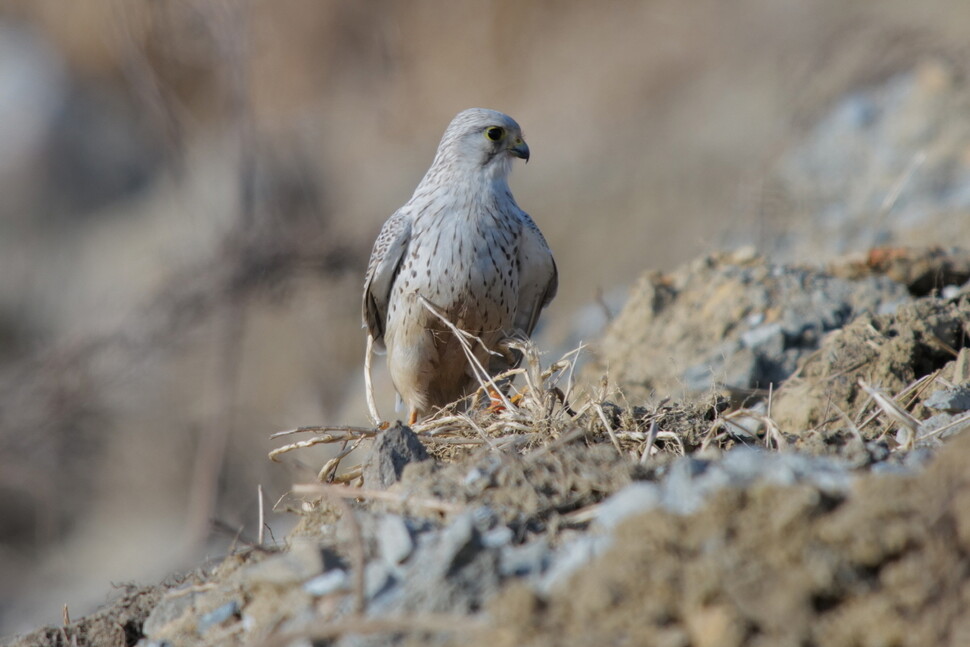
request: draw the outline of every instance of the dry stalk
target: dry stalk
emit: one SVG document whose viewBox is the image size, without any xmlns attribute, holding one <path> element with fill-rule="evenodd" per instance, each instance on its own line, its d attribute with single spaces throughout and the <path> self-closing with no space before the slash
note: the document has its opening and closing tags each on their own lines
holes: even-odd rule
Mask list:
<svg viewBox="0 0 970 647">
<path fill-rule="evenodd" d="M 671 440 L 677 447 L 678 451 L 677 453 L 682 456 L 686 455 L 686 449 L 684 445 L 683 440 L 680 435 L 669 431 L 660 431 L 656 435 L 657 439 Z"/>
<path fill-rule="evenodd" d="M 542 367 L 539 351 L 529 339 L 519 336 L 502 340 L 505 352 L 521 352 L 522 365 L 491 376 L 476 355 L 475 343 L 485 348 L 481 339 L 459 329 L 431 304 L 423 299 L 422 303 L 458 340 L 481 389 L 467 398 L 440 409 L 431 416 L 413 425 L 412 429 L 423 442 L 433 447 L 436 456 L 447 459 L 468 448 L 486 445 L 493 451 L 531 451 L 535 456 L 535 445 L 553 442 L 552 449 L 586 433 L 576 425 L 578 419 L 595 411 L 618 454 L 623 454 L 632 442 L 639 444 L 649 437 L 643 434 L 622 436 L 612 427 L 603 405 L 604 398 L 588 398 L 576 412 L 569 407 L 568 399 L 575 389 L 572 380 L 575 358 L 584 346 L 572 350 L 548 367 Z M 341 463 L 363 440 L 376 437 L 377 428 L 348 426 L 304 426 L 272 434 L 273 439 L 300 433 L 313 433 L 314 437 L 289 443 L 270 451 L 269 458 L 277 462 L 282 454 L 322 444 L 344 443 L 338 453 L 327 461 L 318 473 L 318 481 L 350 483 L 360 479 L 360 465 L 338 475 Z M 483 408 L 475 406 L 475 400 L 485 390 L 503 402 L 500 408 Z M 676 445 L 675 452 L 684 453 L 683 441 L 670 432 L 657 432 L 655 425 L 653 443 L 659 439 Z M 521 374 L 525 384 L 518 390 L 510 382 Z M 565 393 L 557 385 L 566 379 Z M 485 349 L 490 355 L 503 356 L 497 352 Z M 373 340 L 367 354 L 372 356 Z"/>
<path fill-rule="evenodd" d="M 376 403 L 373 384 L 372 373 L 372 361 L 374 353 L 374 340 L 372 335 L 368 334 L 366 344 L 364 367 L 365 387 L 365 396 L 369 415 L 372 422 L 375 426 L 380 425 L 382 421 Z"/>
<path fill-rule="evenodd" d="M 279 461 L 279 456 L 288 452 L 321 444 L 327 444 L 356 441 L 355 445 L 364 439 L 374 437 L 377 433 L 377 429 L 359 427 L 341 426 L 308 426 L 276 433 L 270 437 L 275 438 L 296 433 L 318 433 L 322 435 L 310 439 L 294 442 L 277 448 L 269 452 L 268 457 L 275 462 Z"/>
<path fill-rule="evenodd" d="M 261 547 L 264 543 L 265 524 L 264 505 L 264 497 L 262 485 L 258 484 L 257 490 L 258 500 L 258 521 L 259 527 L 257 539 L 257 545 Z"/>
<path fill-rule="evenodd" d="M 766 430 L 765 439 L 765 447 L 771 448 L 771 441 L 773 441 L 776 449 L 780 451 L 784 451 L 788 449 L 788 442 L 784 437 L 776 423 L 767 414 L 761 418 Z"/>
<path fill-rule="evenodd" d="M 354 466 L 342 474 L 333 477 L 332 482 L 334 484 L 348 485 L 357 480 L 362 478 L 362 471 L 363 469 L 361 465 Z"/>
<path fill-rule="evenodd" d="M 604 412 L 600 403 L 596 403 L 593 408 L 597 413 L 607 432 L 614 446 L 619 454 L 622 455 L 623 453 L 616 435 Z"/>
<path fill-rule="evenodd" d="M 486 444 L 486 441 L 480 438 L 460 437 L 438 437 L 436 436 L 425 439 L 436 445 L 446 446 L 449 445 L 477 445 L 475 446 Z"/>
<path fill-rule="evenodd" d="M 847 424 L 852 434 L 861 443 L 864 445 L 865 441 L 860 429 L 848 415 L 848 414 L 834 403 L 832 405 Z"/>
<path fill-rule="evenodd" d="M 365 438 L 361 437 L 348 446 L 345 441 L 345 445 L 337 455 L 328 460 L 318 473 L 317 480 L 321 482 L 332 482 L 342 459 L 357 449 Z"/>
<path fill-rule="evenodd" d="M 576 427 L 549 443 L 538 448 L 526 456 L 526 460 L 535 460 L 544 456 L 568 444 L 577 439 L 587 435 L 587 430 L 581 427 Z"/>
<path fill-rule="evenodd" d="M 597 503 L 562 515 L 562 522 L 571 525 L 584 525 L 594 520 L 597 516 L 602 503 Z"/>
<path fill-rule="evenodd" d="M 402 506 L 414 506 L 434 512 L 449 514 L 457 514 L 465 509 L 460 505 L 434 499 L 412 497 L 407 494 L 383 490 L 376 490 L 361 488 L 349 488 L 345 486 L 323 484 L 319 483 L 311 483 L 307 484 L 295 484 L 291 490 L 296 495 L 315 495 L 326 496 L 339 499 L 368 499 L 377 500 Z"/>
<path fill-rule="evenodd" d="M 932 380 L 938 375 L 940 371 L 921 377 L 908 385 L 892 397 L 893 400 L 902 399 L 910 393 L 916 391 L 914 398 L 919 396 L 931 383 Z M 882 412 L 880 410 L 876 410 L 858 426 L 860 430 L 864 428 L 880 416 Z M 860 418 L 870 402 L 874 401 L 872 394 L 867 390 L 866 392 L 868 396 L 862 407 L 856 419 Z"/>
<path fill-rule="evenodd" d="M 655 416 L 651 421 L 645 445 L 639 461 L 641 465 L 646 465 L 657 438 L 658 430 L 657 420 Z"/>
<path fill-rule="evenodd" d="M 191 594 L 208 592 L 217 589 L 218 585 L 213 582 L 207 582 L 200 584 L 192 585 L 177 589 L 168 591 L 164 594 L 163 599 L 169 599 L 183 597 Z"/>
<path fill-rule="evenodd" d="M 460 329 L 448 319 L 448 317 L 429 301 L 421 295 L 417 295 L 423 306 L 443 323 L 452 333 L 460 345 L 474 373 L 476 379 L 483 390 L 491 390 L 499 398 L 506 409 L 511 410 L 514 406 L 502 392 L 488 372 L 475 355 L 471 343 L 476 343 L 489 354 L 499 357 L 503 355 L 488 348 L 480 338 Z"/>
<path fill-rule="evenodd" d="M 300 639 L 311 639 L 315 641 L 328 641 L 348 634 L 369 635 L 379 634 L 426 633 L 473 633 L 486 631 L 489 627 L 483 621 L 465 616 L 456 616 L 432 614 L 401 617 L 371 618 L 352 618 L 322 623 L 303 632 L 282 634 L 273 638 L 266 643 L 272 647 L 280 647 L 301 642 Z"/>
<path fill-rule="evenodd" d="M 326 433 L 331 432 L 346 433 L 362 435 L 369 437 L 375 435 L 377 430 L 375 428 L 340 425 L 338 426 L 304 426 L 274 433 L 269 437 L 272 439 L 288 435 L 292 435 L 298 433 Z"/>
<path fill-rule="evenodd" d="M 905 431 L 900 449 L 907 452 L 914 447 L 920 425 L 919 421 L 917 420 L 891 398 L 879 390 L 869 385 L 860 378 L 858 382 L 859 386 L 869 394 L 886 415 L 900 424 Z"/>
</svg>

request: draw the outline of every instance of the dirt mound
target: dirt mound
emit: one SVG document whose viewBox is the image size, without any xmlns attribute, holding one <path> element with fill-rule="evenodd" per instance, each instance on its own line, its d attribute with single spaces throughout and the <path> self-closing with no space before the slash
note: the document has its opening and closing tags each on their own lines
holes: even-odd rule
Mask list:
<svg viewBox="0 0 970 647">
<path fill-rule="evenodd" d="M 302 515 L 300 525 L 282 545 L 259 541 L 173 585 L 127 591 L 114 605 L 79 621 L 27 635 L 14 645 L 218 645 L 331 641 L 335 645 L 451 644 L 840 645 L 965 644 L 970 628 L 962 613 L 970 592 L 970 571 L 963 556 L 970 547 L 970 438 L 944 439 L 970 427 L 970 292 L 948 283 L 964 277 L 961 255 L 895 250 L 836 266 L 830 272 L 769 264 L 756 256 L 735 254 L 701 259 L 668 277 L 647 275 L 604 343 L 623 389 L 573 387 L 571 353 L 546 368 L 536 347 L 524 343 L 522 377 L 502 406 L 448 407 L 411 428 L 309 427 L 283 433 L 274 460 L 322 443 L 342 448 L 340 460 L 354 461 L 353 448 L 376 438 L 370 460 L 349 468 L 333 460 L 316 483 L 297 485 L 277 509 Z M 760 379 L 783 381 L 771 399 L 738 408 L 720 397 L 647 403 L 646 384 L 670 384 L 691 375 L 691 362 L 711 373 L 737 370 L 734 391 L 755 402 Z M 654 363 L 668 352 L 689 358 L 664 375 Z M 911 424 L 910 437 L 889 433 Z M 913 294 L 929 283 L 931 296 Z"/>
<path fill-rule="evenodd" d="M 797 431 L 828 425 L 844 426 L 849 415 L 859 425 L 871 398 L 858 381 L 862 380 L 894 396 L 905 396 L 912 414 L 921 419 L 933 414 L 921 402 L 939 388 L 933 381 L 909 395 L 902 392 L 919 380 L 928 376 L 958 383 L 966 379 L 967 351 L 960 351 L 970 344 L 970 295 L 951 300 L 926 298 L 901 306 L 895 313 L 876 316 L 865 314 L 824 340 L 819 351 L 807 359 L 796 376 L 788 380 L 777 394 L 772 407 L 772 417 L 782 428 Z M 869 436 L 881 434 L 884 429 L 868 427 L 861 430 Z"/>
<path fill-rule="evenodd" d="M 851 496 L 842 500 L 824 496 L 809 487 L 756 487 L 749 491 L 723 490 L 701 512 L 685 517 L 658 510 L 633 518 L 620 527 L 611 550 L 578 572 L 568 585 L 544 600 L 522 585 L 508 590 L 490 606 L 494 627 L 467 644 L 496 645 L 572 645 L 613 644 L 678 646 L 797 645 L 965 645 L 970 641 L 970 620 L 965 613 L 970 586 L 966 554 L 970 546 L 970 438 L 954 442 L 920 475 L 906 478 L 872 475 L 860 479 Z"/>
<path fill-rule="evenodd" d="M 9 647 L 33 647 L 37 646 L 58 647 L 81 647 L 89 645 L 107 646 L 134 645 L 143 635 L 143 626 L 146 618 L 162 597 L 167 587 L 163 586 L 144 587 L 126 586 L 117 600 L 108 606 L 86 617 L 73 622 L 68 622 L 60 627 L 49 627 L 11 642 Z"/>
<path fill-rule="evenodd" d="M 682 267 L 671 274 L 647 273 L 637 282 L 624 309 L 611 324 L 600 347 L 599 360 L 591 375 L 605 372 L 634 401 L 654 394 L 696 395 L 719 387 L 741 396 L 776 385 L 795 371 L 798 361 L 814 351 L 825 333 L 843 326 L 860 313 L 888 311 L 911 298 L 904 286 L 881 276 L 861 276 L 852 280 L 814 269 L 774 265 L 748 251 L 707 257 Z"/>
</svg>

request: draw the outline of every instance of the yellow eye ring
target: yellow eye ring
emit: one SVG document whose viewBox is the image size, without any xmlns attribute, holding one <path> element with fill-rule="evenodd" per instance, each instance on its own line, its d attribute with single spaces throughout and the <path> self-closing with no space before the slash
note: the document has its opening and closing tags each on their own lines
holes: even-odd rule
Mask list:
<svg viewBox="0 0 970 647">
<path fill-rule="evenodd" d="M 500 127 L 494 126 L 492 127 L 488 127 L 485 131 L 485 135 L 489 140 L 494 141 L 498 141 L 502 139 L 505 133 L 504 129 Z"/>
</svg>

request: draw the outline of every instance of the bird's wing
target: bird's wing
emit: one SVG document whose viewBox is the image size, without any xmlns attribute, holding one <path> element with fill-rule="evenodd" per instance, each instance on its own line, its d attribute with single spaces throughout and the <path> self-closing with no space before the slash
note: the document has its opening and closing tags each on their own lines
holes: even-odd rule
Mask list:
<svg viewBox="0 0 970 647">
<path fill-rule="evenodd" d="M 404 210 L 400 209 L 385 222 L 375 242 L 366 272 L 362 308 L 363 322 L 378 349 L 384 349 L 384 336 L 388 305 L 392 287 L 408 248 L 411 231 L 411 222 Z"/>
<path fill-rule="evenodd" d="M 542 309 L 550 303 L 556 294 L 558 286 L 558 271 L 550 249 L 539 229 L 527 214 L 523 214 L 523 224 L 518 253 L 520 271 L 519 282 L 519 295 L 513 327 L 531 336 Z"/>
</svg>

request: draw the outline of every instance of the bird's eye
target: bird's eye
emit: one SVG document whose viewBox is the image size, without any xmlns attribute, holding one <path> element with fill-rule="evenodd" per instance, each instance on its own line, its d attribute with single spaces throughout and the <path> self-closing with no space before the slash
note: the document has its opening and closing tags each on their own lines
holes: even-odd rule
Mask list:
<svg viewBox="0 0 970 647">
<path fill-rule="evenodd" d="M 486 128 L 485 134 L 488 139 L 492 141 L 499 141 L 504 135 L 504 129 L 500 127 L 493 127 Z"/>
</svg>

